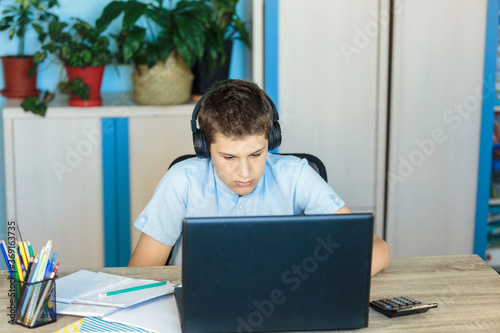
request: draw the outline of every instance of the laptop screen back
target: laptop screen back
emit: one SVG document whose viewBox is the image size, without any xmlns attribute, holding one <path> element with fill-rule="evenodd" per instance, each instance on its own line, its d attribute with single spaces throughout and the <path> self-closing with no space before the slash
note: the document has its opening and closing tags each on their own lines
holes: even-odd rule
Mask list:
<svg viewBox="0 0 500 333">
<path fill-rule="evenodd" d="M 183 222 L 183 249 L 181 321 L 184 332 L 245 332 L 349 329 L 366 327 L 368 323 L 368 310 L 372 248 L 373 214 L 337 214 L 329 215 L 194 218 L 185 218 Z"/>
</svg>

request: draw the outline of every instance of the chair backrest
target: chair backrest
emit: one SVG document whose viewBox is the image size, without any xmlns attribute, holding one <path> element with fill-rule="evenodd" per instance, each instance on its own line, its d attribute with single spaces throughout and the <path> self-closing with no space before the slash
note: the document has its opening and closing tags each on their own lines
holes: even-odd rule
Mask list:
<svg viewBox="0 0 500 333">
<path fill-rule="evenodd" d="M 313 155 L 305 153 L 284 153 L 278 155 L 292 155 L 301 158 L 305 158 L 313 169 L 327 182 L 327 174 L 326 169 L 324 165 L 320 159 Z M 189 158 L 196 157 L 196 155 L 194 154 L 189 154 L 185 155 L 182 155 L 177 158 L 170 164 L 169 169 L 175 164 Z"/>
</svg>

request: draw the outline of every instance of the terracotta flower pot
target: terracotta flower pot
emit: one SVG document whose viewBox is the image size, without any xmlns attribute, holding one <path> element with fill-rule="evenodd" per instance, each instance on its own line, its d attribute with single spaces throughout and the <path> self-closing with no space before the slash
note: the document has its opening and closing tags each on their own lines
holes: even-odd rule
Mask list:
<svg viewBox="0 0 500 333">
<path fill-rule="evenodd" d="M 89 100 L 85 100 L 79 97 L 72 94 L 69 103 L 70 106 L 85 107 L 91 107 L 98 106 L 102 105 L 102 99 L 100 95 L 101 89 L 102 80 L 105 67 L 106 66 L 75 67 L 66 66 L 66 69 L 69 81 L 73 80 L 75 78 L 81 78 L 83 82 L 89 86 L 90 94 Z"/>
<path fill-rule="evenodd" d="M 36 73 L 32 77 L 28 77 L 28 73 L 33 66 L 32 56 L 25 56 L 21 57 L 15 56 L 4 56 L 2 59 L 5 87 L 1 92 L 5 97 L 12 98 L 24 98 L 32 96 L 36 96 L 41 92 L 36 87 L 37 76 Z"/>
</svg>

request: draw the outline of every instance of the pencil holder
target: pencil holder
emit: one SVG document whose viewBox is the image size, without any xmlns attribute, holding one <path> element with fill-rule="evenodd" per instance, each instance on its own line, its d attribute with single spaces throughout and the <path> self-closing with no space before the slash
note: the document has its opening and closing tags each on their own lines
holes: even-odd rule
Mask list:
<svg viewBox="0 0 500 333">
<path fill-rule="evenodd" d="M 57 321 L 56 308 L 56 277 L 37 282 L 30 283 L 21 281 L 16 279 L 16 324 L 30 328 L 34 328 Z"/>
</svg>

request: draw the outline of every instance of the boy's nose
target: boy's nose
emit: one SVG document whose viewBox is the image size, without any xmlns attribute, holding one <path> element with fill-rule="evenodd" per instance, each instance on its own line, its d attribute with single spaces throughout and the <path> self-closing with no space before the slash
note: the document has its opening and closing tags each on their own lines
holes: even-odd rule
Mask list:
<svg viewBox="0 0 500 333">
<path fill-rule="evenodd" d="M 240 177 L 245 178 L 249 177 L 250 173 L 250 167 L 248 162 L 246 161 L 242 161 L 238 164 L 237 175 Z"/>
</svg>

